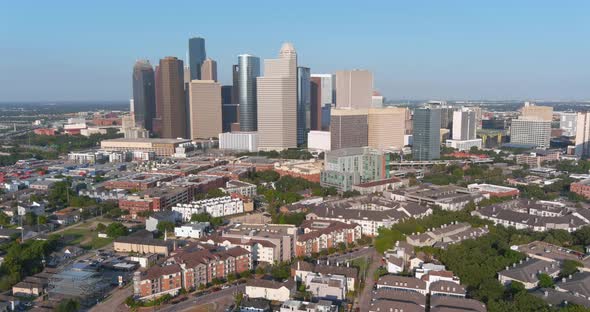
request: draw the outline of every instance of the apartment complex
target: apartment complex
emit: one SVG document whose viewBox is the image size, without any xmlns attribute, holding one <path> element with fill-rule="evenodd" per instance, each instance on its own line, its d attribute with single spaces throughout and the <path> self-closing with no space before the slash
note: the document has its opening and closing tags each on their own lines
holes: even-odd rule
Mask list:
<svg viewBox="0 0 590 312">
<path fill-rule="evenodd" d="M 305 218 L 308 220 L 314 220 L 337 221 L 350 224 L 356 224 L 361 225 L 362 235 L 371 236 L 377 236 L 379 228 L 384 227 L 388 228 L 401 221 L 410 218 L 421 218 L 431 214 L 433 209 L 414 203 L 393 201 L 385 197 L 369 195 L 347 199 L 325 202 L 309 206 L 310 211 Z"/>
<path fill-rule="evenodd" d="M 134 295 L 142 299 L 147 299 L 159 297 L 165 294 L 177 295 L 182 287 L 186 290 L 194 290 L 200 286 L 211 282 L 215 279 L 225 279 L 231 274 L 238 274 L 250 270 L 252 266 L 249 252 L 239 247 L 224 249 L 219 249 L 214 246 L 199 244 L 186 246 L 182 251 L 167 259 L 164 265 L 160 266 L 154 266 L 143 272 L 137 271 L 134 276 Z"/>
<path fill-rule="evenodd" d="M 222 239 L 229 239 L 230 244 L 248 243 L 250 241 L 255 241 L 260 242 L 260 245 L 267 247 L 266 251 L 272 251 L 272 255 L 266 255 L 263 257 L 255 252 L 257 250 L 252 250 L 252 257 L 258 261 L 270 260 L 279 262 L 290 261 L 295 255 L 295 250 L 297 235 L 297 228 L 292 225 L 268 224 L 236 224 L 223 231 L 222 235 Z"/>
<path fill-rule="evenodd" d="M 180 213 L 183 220 L 187 221 L 190 220 L 193 214 L 207 213 L 214 217 L 219 217 L 237 214 L 244 212 L 244 204 L 242 200 L 238 198 L 233 198 L 230 196 L 223 196 L 225 197 L 220 197 L 195 201 L 188 203 L 183 203 L 172 207 L 172 210 Z"/>
<path fill-rule="evenodd" d="M 304 233 L 297 236 L 296 250 L 295 255 L 299 257 L 311 256 L 332 248 L 336 249 L 341 244 L 348 245 L 361 238 L 362 232 L 361 226 L 353 223 L 349 224 L 337 221 L 307 220 L 300 225 Z"/>
<path fill-rule="evenodd" d="M 390 178 L 388 166 L 389 162 L 389 154 L 376 150 L 365 147 L 363 148 L 348 148 L 330 151 L 326 153 L 324 163 L 324 169 L 321 173 L 320 182 L 324 187 L 334 187 L 341 191 L 347 191 L 352 190 L 352 185 Z"/>
</svg>

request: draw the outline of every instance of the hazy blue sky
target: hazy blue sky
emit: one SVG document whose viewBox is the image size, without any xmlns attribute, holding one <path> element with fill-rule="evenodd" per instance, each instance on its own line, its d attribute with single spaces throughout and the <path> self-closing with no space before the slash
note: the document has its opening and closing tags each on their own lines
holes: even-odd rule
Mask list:
<svg viewBox="0 0 590 312">
<path fill-rule="evenodd" d="M 188 36 L 197 35 L 205 37 L 208 56 L 218 61 L 218 70 L 222 84 L 230 83 L 231 67 L 240 53 L 250 53 L 264 58 L 275 57 L 283 41 L 292 41 L 299 55 L 299 64 L 311 67 L 313 73 L 332 72 L 339 69 L 367 68 L 375 73 L 375 87 L 390 99 L 590 99 L 590 1 L 516 1 L 454 1 L 450 0 L 414 1 L 341 1 L 254 1 L 130 1 L 125 0 L 109 1 L 24 1 L 4 1 L 0 7 L 0 101 L 53 100 L 127 100 L 131 93 L 131 69 L 136 58 L 148 58 L 154 65 L 160 57 L 171 55 L 185 58 Z"/>
</svg>

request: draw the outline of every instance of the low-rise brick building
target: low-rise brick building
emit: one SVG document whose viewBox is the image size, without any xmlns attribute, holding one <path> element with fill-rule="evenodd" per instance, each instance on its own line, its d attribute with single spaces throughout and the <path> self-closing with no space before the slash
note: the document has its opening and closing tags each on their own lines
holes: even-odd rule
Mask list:
<svg viewBox="0 0 590 312">
<path fill-rule="evenodd" d="M 161 266 L 155 266 L 142 273 L 136 272 L 134 278 L 134 290 L 135 296 L 144 299 L 148 299 L 161 296 L 167 294 L 176 295 L 182 287 L 187 290 L 195 289 L 202 285 L 210 283 L 215 279 L 225 279 L 232 274 L 238 274 L 250 270 L 252 267 L 250 252 L 240 247 L 229 248 L 227 249 L 205 244 L 196 244 L 185 247 L 176 254 L 165 261 L 169 265 Z"/>
<path fill-rule="evenodd" d="M 304 233 L 297 236 L 296 247 L 296 257 L 308 256 L 332 248 L 337 248 L 339 244 L 350 244 L 361 238 L 362 232 L 362 228 L 360 225 L 353 223 L 345 223 L 337 221 L 307 220 L 301 225 Z"/>
</svg>

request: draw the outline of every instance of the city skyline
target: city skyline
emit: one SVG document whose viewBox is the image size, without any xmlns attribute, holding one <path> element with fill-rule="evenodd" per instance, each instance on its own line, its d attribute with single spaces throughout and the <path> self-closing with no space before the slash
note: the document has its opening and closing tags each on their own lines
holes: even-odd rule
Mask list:
<svg viewBox="0 0 590 312">
<path fill-rule="evenodd" d="M 116 14 L 111 14 L 108 3 L 80 5 L 74 2 L 63 1 L 55 3 L 39 3 L 32 9 L 17 3 L 8 4 L 0 15 L 2 21 L 11 26 L 0 29 L 5 43 L 0 49 L 0 101 L 73 101 L 77 100 L 122 101 L 132 97 L 128 69 L 139 59 L 148 59 L 153 65 L 166 56 L 175 56 L 185 61 L 189 38 L 202 37 L 207 41 L 207 55 L 216 60 L 219 80 L 222 85 L 231 84 L 232 73 L 231 68 L 239 54 L 252 54 L 264 59 L 274 57 L 276 46 L 286 41 L 293 42 L 299 52 L 301 64 L 311 68 L 311 73 L 334 73 L 339 70 L 364 69 L 373 72 L 376 89 L 387 98 L 393 100 L 416 99 L 481 99 L 590 100 L 589 75 L 586 57 L 590 49 L 587 39 L 590 29 L 584 15 L 590 5 L 585 2 L 552 3 L 548 1 L 496 2 L 489 4 L 458 1 L 450 4 L 431 2 L 425 6 L 399 2 L 376 2 L 370 7 L 352 2 L 336 8 L 328 2 L 312 6 L 303 4 L 286 4 L 278 10 L 285 14 L 269 14 L 276 9 L 254 4 L 249 8 L 236 3 L 231 11 L 240 11 L 241 15 L 229 14 L 230 23 L 219 23 L 218 14 L 200 15 L 198 21 L 190 22 L 190 10 L 175 11 L 175 19 L 161 17 L 173 9 L 147 5 L 117 4 Z M 44 82 L 32 95 L 29 85 L 32 71 Z M 221 12 L 227 8 L 223 4 L 207 4 L 212 12 Z M 308 12 L 312 21 L 303 22 L 295 17 Z M 237 26 L 248 22 L 248 32 L 237 31 Z M 27 24 L 20 17 L 24 14 L 37 22 Z M 146 16 L 154 16 L 154 21 L 137 20 Z M 43 58 L 35 57 L 33 51 L 43 51 Z M 195 5 L 188 2 L 178 7 L 190 7 Z M 102 22 L 107 15 L 110 23 Z"/>
</svg>

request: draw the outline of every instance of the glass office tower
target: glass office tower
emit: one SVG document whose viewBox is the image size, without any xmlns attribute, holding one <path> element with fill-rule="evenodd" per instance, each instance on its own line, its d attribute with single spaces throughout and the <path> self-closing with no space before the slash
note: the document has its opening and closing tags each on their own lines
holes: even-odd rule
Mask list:
<svg viewBox="0 0 590 312">
<path fill-rule="evenodd" d="M 146 60 L 138 60 L 134 65 L 132 78 L 134 106 L 135 126 L 147 129 L 147 130 L 152 131 L 152 121 L 155 116 L 156 105 L 155 90 L 155 77 L 152 65 Z"/>
<path fill-rule="evenodd" d="M 205 39 L 199 37 L 189 38 L 189 55 L 190 79 L 192 80 L 197 79 L 201 80 L 201 68 L 202 64 L 206 58 Z"/>
<path fill-rule="evenodd" d="M 414 110 L 413 121 L 413 134 L 412 157 L 415 160 L 431 160 L 440 158 L 440 148 L 441 110 L 436 108 L 430 108 L 418 108 Z"/>
<path fill-rule="evenodd" d="M 240 131 L 257 131 L 257 85 L 256 78 L 260 76 L 260 58 L 246 54 L 238 55 L 238 65 L 237 69 L 238 73 L 239 111 L 239 115 Z"/>
<path fill-rule="evenodd" d="M 307 142 L 307 134 L 310 130 L 311 118 L 311 92 L 310 94 L 311 82 L 310 69 L 306 67 L 298 67 L 297 70 L 297 145 L 300 146 Z"/>
</svg>

